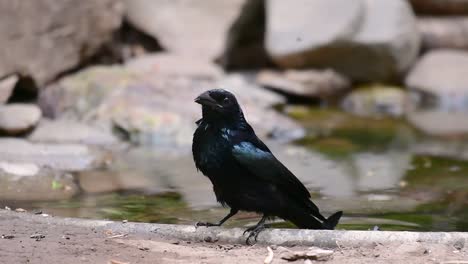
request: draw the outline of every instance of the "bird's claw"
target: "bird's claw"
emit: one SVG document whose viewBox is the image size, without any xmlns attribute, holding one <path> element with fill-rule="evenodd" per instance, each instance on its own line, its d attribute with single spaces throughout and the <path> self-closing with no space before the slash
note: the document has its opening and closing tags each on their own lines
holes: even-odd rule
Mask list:
<svg viewBox="0 0 468 264">
<path fill-rule="evenodd" d="M 206 226 L 204 227 L 219 226 L 219 224 L 218 224 L 207 222 L 197 222 L 195 225 L 195 227 Z"/>
<path fill-rule="evenodd" d="M 249 234 L 246 240 L 246 244 L 249 245 L 253 245 L 250 243 L 250 239 L 253 238 L 254 238 L 254 241 L 257 242 L 257 238 L 260 232 L 264 230 L 266 226 L 262 225 L 261 226 L 257 226 L 251 227 L 245 230 L 243 234 L 244 236 L 248 231 L 249 233 Z"/>
</svg>

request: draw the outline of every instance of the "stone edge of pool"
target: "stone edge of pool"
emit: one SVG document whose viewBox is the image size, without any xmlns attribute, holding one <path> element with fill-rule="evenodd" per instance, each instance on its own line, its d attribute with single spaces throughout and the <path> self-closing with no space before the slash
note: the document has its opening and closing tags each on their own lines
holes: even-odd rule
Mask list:
<svg viewBox="0 0 468 264">
<path fill-rule="evenodd" d="M 379 244 L 398 243 L 433 243 L 450 245 L 461 247 L 468 245 L 468 232 L 424 232 L 402 231 L 359 231 L 337 230 L 315 230 L 293 229 L 267 229 L 260 233 L 256 244 L 294 246 L 292 245 L 326 247 L 330 248 L 341 247 L 354 247 Z M 5 210 L 0 210 L 0 217 L 7 217 L 17 219 L 32 224 L 35 222 L 62 225 L 79 226 L 107 230 L 112 230 L 113 233 L 119 233 L 155 235 L 163 238 L 197 242 L 213 242 L 237 244 L 244 244 L 246 237 L 243 233 L 244 229 L 237 228 L 205 227 L 198 227 L 186 225 L 163 224 L 123 222 L 100 220 L 94 220 L 74 218 L 67 218 L 37 215 L 29 213 L 21 213 Z"/>
</svg>

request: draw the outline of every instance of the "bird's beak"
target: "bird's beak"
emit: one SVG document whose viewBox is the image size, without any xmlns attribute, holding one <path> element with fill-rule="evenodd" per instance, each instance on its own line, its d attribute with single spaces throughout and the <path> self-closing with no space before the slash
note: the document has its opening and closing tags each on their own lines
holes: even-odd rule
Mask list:
<svg viewBox="0 0 468 264">
<path fill-rule="evenodd" d="M 199 104 L 213 107 L 217 107 L 222 108 L 222 106 L 217 103 L 209 94 L 209 92 L 205 92 L 203 93 L 197 97 L 194 101 Z"/>
</svg>

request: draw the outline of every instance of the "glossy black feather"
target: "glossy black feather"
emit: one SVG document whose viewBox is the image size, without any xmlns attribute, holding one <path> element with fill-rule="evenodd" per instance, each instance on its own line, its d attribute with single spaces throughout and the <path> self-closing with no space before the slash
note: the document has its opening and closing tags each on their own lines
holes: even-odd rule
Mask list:
<svg viewBox="0 0 468 264">
<path fill-rule="evenodd" d="M 310 194 L 304 186 L 271 152 L 268 148 L 256 135 L 254 131 L 245 119 L 241 109 L 233 95 L 225 90 L 210 90 L 196 99 L 202 106 L 203 118 L 197 122 L 198 126 L 194 134 L 192 150 L 196 166 L 212 183 L 215 194 L 219 202 L 236 210 L 254 211 L 269 216 L 277 216 L 291 221 L 301 228 L 326 229 L 333 229 L 341 216 L 341 211 L 327 219 L 321 215 L 318 208 L 310 199 Z"/>
</svg>

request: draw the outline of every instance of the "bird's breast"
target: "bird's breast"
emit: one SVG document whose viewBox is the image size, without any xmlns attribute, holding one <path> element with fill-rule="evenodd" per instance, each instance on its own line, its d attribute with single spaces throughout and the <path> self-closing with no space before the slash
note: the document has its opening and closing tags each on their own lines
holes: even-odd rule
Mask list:
<svg viewBox="0 0 468 264">
<path fill-rule="evenodd" d="M 231 150 L 227 134 L 220 131 L 212 132 L 214 131 L 205 130 L 203 131 L 197 131 L 194 136 L 193 147 L 193 154 L 196 165 L 205 175 L 212 174 L 216 171 L 220 171 L 227 161 L 229 157 Z"/>
</svg>

